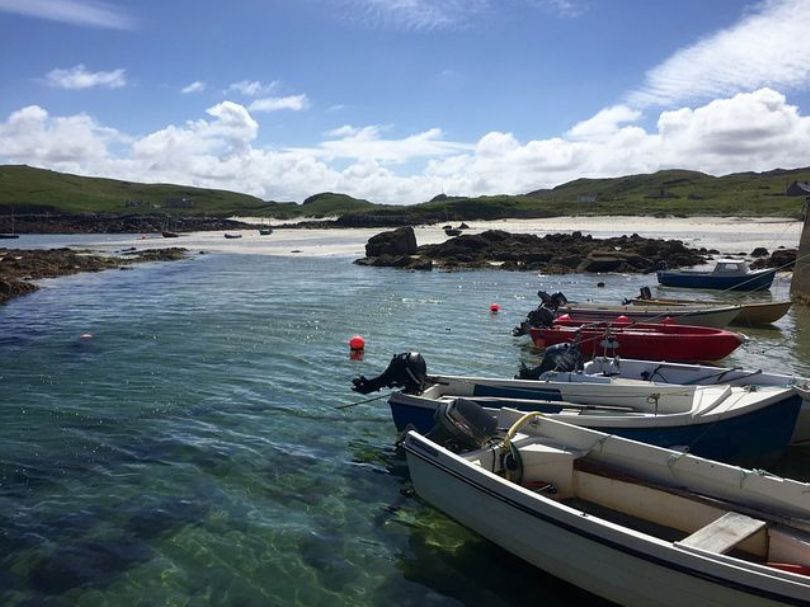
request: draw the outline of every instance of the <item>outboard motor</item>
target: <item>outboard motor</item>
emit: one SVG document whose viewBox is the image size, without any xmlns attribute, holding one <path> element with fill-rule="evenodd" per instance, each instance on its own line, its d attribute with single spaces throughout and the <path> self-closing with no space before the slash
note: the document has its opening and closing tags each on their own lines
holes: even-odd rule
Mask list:
<svg viewBox="0 0 810 607">
<path fill-rule="evenodd" d="M 395 355 L 384 372 L 375 378 L 369 379 L 362 375 L 352 380 L 353 386 L 351 390 L 364 394 L 379 390 L 384 387 L 391 388 L 403 388 L 403 392 L 411 394 L 417 394 L 423 391 L 428 382 L 426 368 L 426 363 L 422 355 L 417 352 L 408 352 Z"/>
<path fill-rule="evenodd" d="M 457 398 L 449 403 L 442 403 L 437 409 L 434 415 L 435 427 L 425 436 L 431 440 L 456 453 L 480 448 L 486 445 L 497 432 L 497 422 L 496 418 L 475 402 L 462 398 Z"/>
<path fill-rule="evenodd" d="M 515 327 L 512 332 L 515 337 L 528 334 L 530 327 L 548 327 L 552 326 L 555 316 L 555 308 L 551 308 L 545 302 L 527 314 L 526 320 L 522 322 L 519 326 Z"/>
<path fill-rule="evenodd" d="M 560 306 L 569 302 L 562 292 L 557 292 L 551 295 L 541 289 L 536 293 L 541 300 L 541 304 L 555 310 Z"/>
<path fill-rule="evenodd" d="M 652 296 L 650 288 L 648 286 L 644 286 L 640 288 L 640 293 L 639 298 L 641 299 L 648 300 L 652 299 Z"/>
<path fill-rule="evenodd" d="M 545 348 L 543 358 L 540 364 L 533 368 L 528 368 L 522 361 L 518 374 L 514 377 L 517 379 L 525 379 L 538 380 L 545 372 L 550 371 L 573 372 L 582 370 L 584 366 L 581 351 L 579 345 L 575 343 L 561 343 Z"/>
</svg>

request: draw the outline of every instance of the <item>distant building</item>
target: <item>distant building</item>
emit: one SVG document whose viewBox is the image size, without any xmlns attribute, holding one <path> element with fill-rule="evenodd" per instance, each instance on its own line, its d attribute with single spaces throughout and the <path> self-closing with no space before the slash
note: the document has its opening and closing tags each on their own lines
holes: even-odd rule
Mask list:
<svg viewBox="0 0 810 607">
<path fill-rule="evenodd" d="M 810 196 L 810 182 L 805 182 L 795 181 L 787 188 L 786 193 L 787 196 Z"/>
</svg>

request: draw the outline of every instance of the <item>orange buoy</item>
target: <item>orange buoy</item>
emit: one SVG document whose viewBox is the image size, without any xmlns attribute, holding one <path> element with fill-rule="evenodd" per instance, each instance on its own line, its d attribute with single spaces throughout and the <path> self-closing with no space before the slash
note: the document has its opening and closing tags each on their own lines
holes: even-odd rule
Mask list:
<svg viewBox="0 0 810 607">
<path fill-rule="evenodd" d="M 490 310 L 490 312 L 497 313 L 500 309 L 500 305 L 496 303 L 492 303 L 489 308 Z"/>
<path fill-rule="evenodd" d="M 349 341 L 349 345 L 351 350 L 363 350 L 365 346 L 365 341 L 363 337 L 358 335 L 354 335 L 356 336 L 351 337 Z"/>
</svg>

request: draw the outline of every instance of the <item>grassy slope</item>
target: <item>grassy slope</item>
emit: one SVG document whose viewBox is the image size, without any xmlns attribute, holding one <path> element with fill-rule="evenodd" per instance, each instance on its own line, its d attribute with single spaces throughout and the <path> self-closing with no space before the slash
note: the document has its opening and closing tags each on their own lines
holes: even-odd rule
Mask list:
<svg viewBox="0 0 810 607">
<path fill-rule="evenodd" d="M 287 218 L 299 216 L 325 217 L 352 214 L 365 214 L 386 217 L 407 217 L 415 222 L 514 217 L 539 217 L 555 215 L 701 215 L 800 216 L 803 198 L 784 196 L 787 186 L 794 181 L 810 181 L 810 168 L 762 173 L 743 173 L 715 177 L 692 171 L 674 170 L 608 179 L 579 179 L 554 188 L 517 196 L 449 197 L 406 207 L 375 204 L 345 195 L 326 192 L 310 197 L 303 204 L 266 202 L 251 196 L 232 192 L 163 184 L 142 184 L 106 179 L 82 177 L 23 166 L 0 166 L 0 209 L 13 207 L 19 212 L 38 209 L 59 212 L 153 213 L 260 216 Z M 170 198 L 190 198 L 195 202 L 192 208 L 166 209 L 165 201 Z M 148 204 L 136 207 L 126 207 L 126 200 L 142 200 Z"/>
</svg>

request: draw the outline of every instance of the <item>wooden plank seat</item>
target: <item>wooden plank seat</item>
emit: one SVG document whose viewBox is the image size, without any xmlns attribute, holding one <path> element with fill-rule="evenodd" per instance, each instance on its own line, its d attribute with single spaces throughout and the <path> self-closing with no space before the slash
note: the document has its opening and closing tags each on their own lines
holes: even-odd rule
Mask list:
<svg viewBox="0 0 810 607">
<path fill-rule="evenodd" d="M 724 554 L 746 539 L 750 537 L 766 526 L 766 522 L 734 511 L 729 511 L 677 543 L 686 547 Z"/>
</svg>

